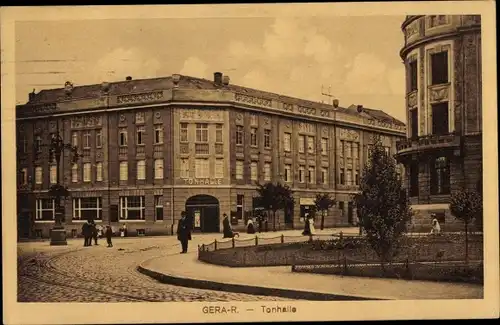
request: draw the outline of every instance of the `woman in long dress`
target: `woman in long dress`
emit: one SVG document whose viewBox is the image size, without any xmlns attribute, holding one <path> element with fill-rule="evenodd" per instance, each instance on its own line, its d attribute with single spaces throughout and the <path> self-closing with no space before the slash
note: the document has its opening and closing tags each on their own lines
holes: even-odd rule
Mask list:
<svg viewBox="0 0 500 325">
<path fill-rule="evenodd" d="M 250 234 L 255 234 L 255 229 L 253 221 L 250 217 L 247 223 L 247 233 Z"/>
<path fill-rule="evenodd" d="M 304 219 L 304 231 L 303 229 L 302 235 L 307 236 L 311 235 L 311 230 L 309 220 L 309 216 L 310 215 L 306 214 Z"/>
<path fill-rule="evenodd" d="M 310 234 L 313 235 L 315 234 L 314 219 L 315 218 L 310 217 L 308 220 L 309 224 Z"/>
</svg>

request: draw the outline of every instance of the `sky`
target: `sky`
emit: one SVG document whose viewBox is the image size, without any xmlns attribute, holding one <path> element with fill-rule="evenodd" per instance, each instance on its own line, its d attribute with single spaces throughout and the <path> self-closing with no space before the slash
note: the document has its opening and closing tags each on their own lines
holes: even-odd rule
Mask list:
<svg viewBox="0 0 500 325">
<path fill-rule="evenodd" d="M 400 28 L 405 16 L 366 16 L 296 17 L 275 17 L 195 18 L 119 19 L 57 21 L 18 21 L 15 26 L 16 100 L 17 104 L 26 103 L 29 91 L 63 87 L 66 81 L 71 81 L 75 86 L 80 85 L 124 80 L 128 76 L 138 79 L 167 76 L 177 73 L 213 80 L 213 73 L 219 71 L 229 76 L 231 83 L 281 94 L 316 101 L 329 101 L 320 93 L 330 90 L 344 108 L 354 103 L 382 110 L 405 122 L 405 82 L 404 67 L 398 53 L 405 42 Z"/>
</svg>

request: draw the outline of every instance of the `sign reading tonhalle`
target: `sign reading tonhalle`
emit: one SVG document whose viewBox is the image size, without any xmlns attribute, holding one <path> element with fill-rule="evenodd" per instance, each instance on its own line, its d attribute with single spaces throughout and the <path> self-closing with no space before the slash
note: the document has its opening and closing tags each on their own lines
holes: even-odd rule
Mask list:
<svg viewBox="0 0 500 325">
<path fill-rule="evenodd" d="M 222 185 L 222 179 L 218 178 L 185 178 L 184 180 L 186 185 Z"/>
</svg>

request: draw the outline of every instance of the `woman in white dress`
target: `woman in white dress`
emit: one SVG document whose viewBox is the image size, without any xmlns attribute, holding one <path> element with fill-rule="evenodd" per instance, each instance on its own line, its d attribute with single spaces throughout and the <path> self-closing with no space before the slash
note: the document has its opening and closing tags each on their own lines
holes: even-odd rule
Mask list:
<svg viewBox="0 0 500 325">
<path fill-rule="evenodd" d="M 432 228 L 430 234 L 432 234 L 439 235 L 441 230 L 440 225 L 437 219 L 435 217 L 432 221 Z"/>
<path fill-rule="evenodd" d="M 314 218 L 309 216 L 308 220 L 309 224 L 310 234 L 313 235 L 315 234 L 314 219 Z"/>
</svg>

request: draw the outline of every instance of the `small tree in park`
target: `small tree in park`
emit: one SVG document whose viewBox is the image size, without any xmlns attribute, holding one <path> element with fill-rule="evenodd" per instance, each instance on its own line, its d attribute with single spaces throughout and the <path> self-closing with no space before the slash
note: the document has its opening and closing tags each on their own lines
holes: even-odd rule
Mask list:
<svg viewBox="0 0 500 325">
<path fill-rule="evenodd" d="M 325 194 L 317 194 L 315 200 L 315 210 L 321 212 L 321 220 L 320 229 L 323 230 L 324 228 L 324 221 L 326 212 L 337 203 L 336 202 L 333 198 L 332 199 L 328 193 L 323 193 Z"/>
<path fill-rule="evenodd" d="M 407 223 L 410 219 L 411 213 L 401 181 L 397 174 L 395 160 L 386 153 L 379 138 L 376 138 L 373 146 L 370 152 L 370 157 L 362 172 L 362 176 L 360 182 L 360 192 L 355 197 L 355 202 L 358 212 L 361 216 L 360 221 L 370 245 L 378 255 L 380 259 L 382 269 L 385 273 L 385 265 L 391 262 L 398 253 L 403 238 L 407 230 Z"/>
<path fill-rule="evenodd" d="M 451 196 L 450 205 L 450 210 L 453 215 L 464 223 L 465 237 L 465 256 L 466 264 L 468 261 L 468 239 L 469 227 L 472 222 L 476 220 L 476 224 L 481 224 L 483 216 L 483 205 L 482 198 L 481 194 L 476 191 L 461 190 L 461 191 L 454 192 Z"/>
<path fill-rule="evenodd" d="M 276 231 L 276 212 L 279 210 L 283 210 L 288 207 L 293 207 L 294 203 L 293 192 L 288 186 L 280 183 L 279 182 L 275 184 L 271 182 L 267 182 L 269 183 L 261 184 L 257 183 L 257 191 L 261 199 L 261 203 L 264 209 L 272 212 L 273 218 L 273 230 Z"/>
</svg>

